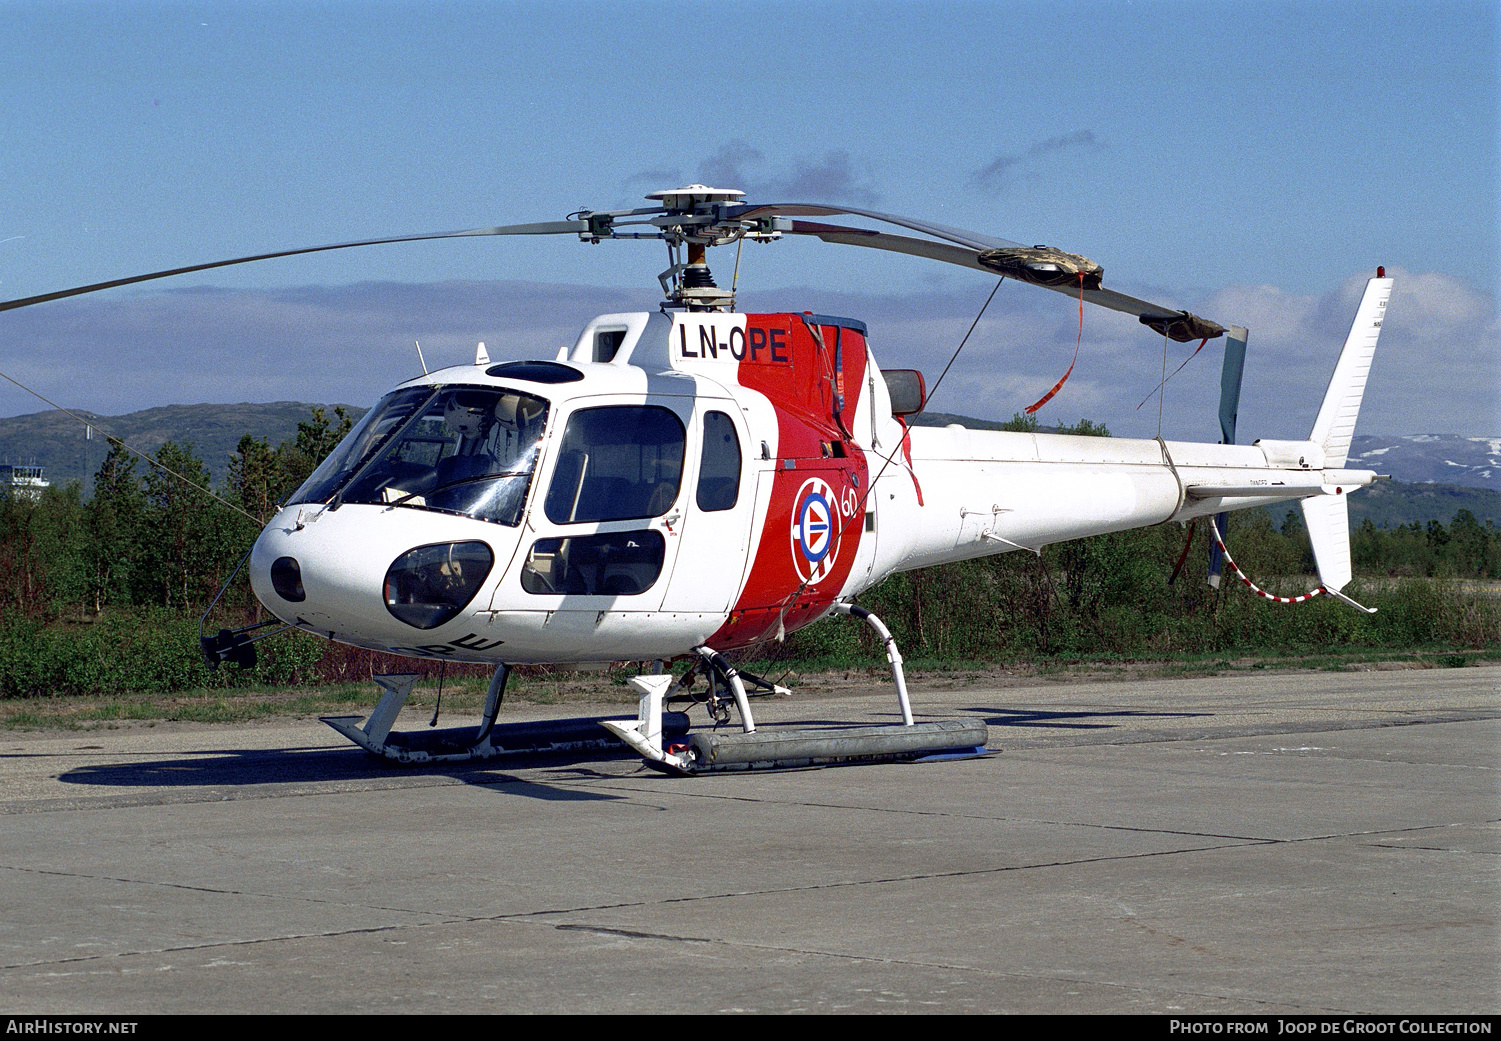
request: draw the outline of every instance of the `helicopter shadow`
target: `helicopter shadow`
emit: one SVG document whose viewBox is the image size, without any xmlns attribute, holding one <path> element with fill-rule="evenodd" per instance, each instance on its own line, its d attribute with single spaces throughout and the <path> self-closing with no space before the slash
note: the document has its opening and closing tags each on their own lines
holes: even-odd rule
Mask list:
<svg viewBox="0 0 1501 1041">
<path fill-rule="evenodd" d="M 1155 712 L 1126 710 L 1114 711 L 1063 711 L 1021 710 L 974 706 L 958 711 L 965 716 L 973 716 L 985 722 L 987 726 L 1076 729 L 1109 729 L 1121 726 L 1119 719 L 1186 718 L 1212 715 L 1204 712 Z M 848 719 L 817 718 L 799 720 L 795 729 L 815 731 L 848 729 L 853 725 Z M 856 725 L 867 726 L 900 726 L 900 714 L 895 711 L 875 713 L 875 718 Z M 706 732 L 723 731 L 734 732 L 739 728 L 732 724 L 701 728 Z M 758 732 L 770 733 L 779 729 L 776 724 L 761 727 Z"/>
<path fill-rule="evenodd" d="M 615 801 L 623 796 L 553 786 L 506 772 L 518 768 L 559 767 L 579 779 L 608 776 L 586 767 L 585 762 L 626 757 L 609 751 L 525 753 L 505 757 L 504 764 L 494 759 L 430 764 L 404 765 L 377 758 L 357 748 L 304 747 L 284 749 L 237 749 L 180 757 L 83 766 L 61 773 L 58 779 L 67 784 L 108 788 L 162 789 L 223 788 L 250 788 L 262 785 L 357 783 L 438 776 L 454 779 L 460 783 L 542 801 Z"/>
<path fill-rule="evenodd" d="M 983 707 L 974 707 L 967 710 L 983 719 L 987 726 L 998 727 L 1050 728 L 1065 729 L 1110 729 L 1120 727 L 1122 719 L 1189 718 L 1213 715 L 1205 712 L 1155 712 L 1126 710 L 1114 711 L 1064 711 L 1018 710 Z"/>
</svg>

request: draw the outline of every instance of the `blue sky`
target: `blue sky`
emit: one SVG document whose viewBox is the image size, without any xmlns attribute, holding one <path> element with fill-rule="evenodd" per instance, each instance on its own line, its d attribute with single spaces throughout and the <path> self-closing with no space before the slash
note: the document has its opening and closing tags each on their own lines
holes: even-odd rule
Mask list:
<svg viewBox="0 0 1501 1041">
<path fill-rule="evenodd" d="M 304 244 L 561 217 L 575 208 L 632 205 L 647 191 L 705 177 L 764 198 L 848 202 L 1086 253 L 1104 265 L 1107 285 L 1252 328 L 1242 429 L 1247 435 L 1304 436 L 1363 280 L 1381 263 L 1400 276 L 1360 429 L 1366 433 L 1501 432 L 1498 326 L 1498 18 L 1495 4 L 1022 3 L 1018 4 L 0 4 L 0 299 L 142 271 Z M 565 239 L 418 244 L 278 261 L 0 314 L 0 369 L 67 403 L 111 414 L 174 401 L 337 400 L 366 404 L 412 369 L 412 338 L 454 362 L 483 338 L 506 354 L 550 352 L 595 311 L 654 305 L 660 246 L 625 242 L 588 246 Z M 840 309 L 868 320 L 881 362 L 939 370 L 992 284 L 976 273 L 866 251 L 790 241 L 746 250 L 740 281 L 750 307 Z M 1007 285 L 933 408 L 1004 417 L 1035 399 L 1066 369 L 1078 318 L 1065 299 Z M 1091 310 L 1077 370 L 1044 419 L 1102 418 L 1118 433 L 1155 433 L 1155 408 L 1134 409 L 1161 371 L 1161 341 L 1137 326 Z M 1219 352 L 1211 346 L 1170 385 L 1165 433 L 1212 440 Z M 11 389 L 0 394 L 0 414 L 38 411 L 40 404 Z"/>
</svg>

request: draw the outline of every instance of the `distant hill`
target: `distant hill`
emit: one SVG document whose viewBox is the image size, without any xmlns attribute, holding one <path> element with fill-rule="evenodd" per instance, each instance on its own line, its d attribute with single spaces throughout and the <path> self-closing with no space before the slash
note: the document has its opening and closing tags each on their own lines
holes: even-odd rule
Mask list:
<svg viewBox="0 0 1501 1041">
<path fill-rule="evenodd" d="M 1413 523 L 1425 524 L 1431 519 L 1448 525 L 1460 509 L 1468 509 L 1482 525 L 1489 522 L 1501 528 L 1501 491 L 1435 483 L 1408 483 L 1392 480 L 1377 483 L 1350 496 L 1349 507 L 1352 526 L 1369 519 L 1378 527 L 1391 527 Z"/>
<path fill-rule="evenodd" d="M 999 421 L 984 420 L 962 415 L 925 411 L 907 418 L 908 423 L 914 426 L 939 427 L 956 424 L 970 429 L 985 430 L 1003 430 L 1003 423 Z"/>
<path fill-rule="evenodd" d="M 1354 468 L 1370 469 L 1391 474 L 1395 480 L 1411 483 L 1432 483 L 1482 488 L 1501 492 L 1501 438 L 1445 435 L 1369 436 L 1356 434 L 1352 440 L 1349 465 Z"/>
<path fill-rule="evenodd" d="M 119 416 L 103 416 L 80 410 L 76 413 L 97 426 L 93 440 L 86 440 L 84 424 L 57 410 L 0 419 L 0 462 L 41 464 L 47 480 L 59 486 L 78 480 L 87 490 L 109 447 L 99 430 L 121 438 L 134 448 L 150 454 L 167 441 L 190 442 L 217 482 L 224 478 L 229 458 L 244 434 L 266 438 L 272 446 L 295 436 L 298 422 L 310 419 L 313 405 L 300 402 L 182 405 L 163 406 Z M 352 417 L 357 420 L 366 409 L 346 406 Z M 332 420 L 334 405 L 324 406 Z"/>
</svg>

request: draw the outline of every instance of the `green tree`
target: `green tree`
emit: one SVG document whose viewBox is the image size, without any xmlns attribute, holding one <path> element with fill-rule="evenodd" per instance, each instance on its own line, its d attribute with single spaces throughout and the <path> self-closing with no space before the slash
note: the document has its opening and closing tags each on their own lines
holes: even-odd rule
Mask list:
<svg viewBox="0 0 1501 1041">
<path fill-rule="evenodd" d="M 1485 572 L 1488 540 L 1486 530 L 1479 523 L 1471 511 L 1462 508 L 1457 513 L 1448 527 L 1446 540 L 1441 553 L 1449 573 L 1459 577 L 1479 577 Z"/>
<path fill-rule="evenodd" d="M 36 551 L 47 564 L 47 596 L 51 611 L 56 612 L 68 606 L 87 611 L 89 600 L 90 549 L 91 535 L 86 508 L 83 503 L 81 485 L 75 480 L 62 487 L 53 486 L 45 489 L 37 502 L 33 515 Z"/>
<path fill-rule="evenodd" d="M 87 506 L 89 578 L 88 593 L 96 615 L 109 603 L 128 603 L 134 600 L 134 585 L 140 574 L 140 566 L 145 550 L 145 500 L 140 478 L 136 471 L 136 456 L 117 442 L 113 445 L 95 476 L 94 493 Z"/>
<path fill-rule="evenodd" d="M 225 489 L 230 499 L 263 522 L 268 520 L 285 495 L 284 487 L 287 483 L 281 449 L 271 449 L 265 438 L 255 438 L 247 434 L 239 441 L 236 452 L 229 459 Z"/>
<path fill-rule="evenodd" d="M 1111 436 L 1105 424 L 1101 423 L 1097 424 L 1085 418 L 1081 418 L 1075 425 L 1059 424 L 1058 433 L 1067 435 L 1107 437 Z"/>
<path fill-rule="evenodd" d="M 352 419 L 342 406 L 334 406 L 338 424 L 330 423 L 323 408 L 314 406 L 310 421 L 299 422 L 297 434 L 293 442 L 283 444 L 278 448 L 285 486 L 278 501 L 282 502 L 303 483 L 316 467 L 352 429 Z"/>
<path fill-rule="evenodd" d="M 15 493 L 10 487 L 0 487 L 0 577 L 0 610 L 30 618 L 40 617 L 45 613 L 47 604 L 45 563 L 36 546 L 34 527 L 36 504 L 31 497 Z"/>
<path fill-rule="evenodd" d="M 207 496 L 209 475 L 201 460 L 193 454 L 192 446 L 168 441 L 159 448 L 145 477 L 145 529 L 149 538 L 146 555 L 149 578 L 165 608 L 184 611 L 213 595 L 227 570 L 225 559 L 237 557 L 234 538 L 239 526 L 227 519 L 224 507 Z"/>
</svg>

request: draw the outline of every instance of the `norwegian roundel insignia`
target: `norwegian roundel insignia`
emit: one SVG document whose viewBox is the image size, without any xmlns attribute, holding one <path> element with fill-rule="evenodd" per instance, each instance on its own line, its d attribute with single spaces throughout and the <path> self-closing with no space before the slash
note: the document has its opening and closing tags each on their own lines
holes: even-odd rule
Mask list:
<svg viewBox="0 0 1501 1041">
<path fill-rule="evenodd" d="M 811 478 L 801 486 L 796 496 L 791 526 L 791 555 L 795 569 L 801 580 L 815 586 L 832 571 L 838 555 L 840 537 L 835 495 L 831 487 L 821 479 Z"/>
</svg>

